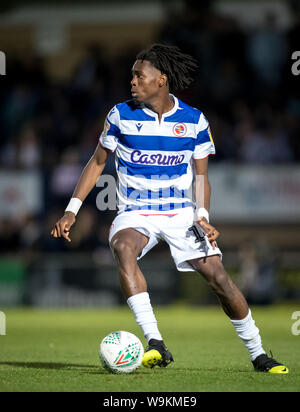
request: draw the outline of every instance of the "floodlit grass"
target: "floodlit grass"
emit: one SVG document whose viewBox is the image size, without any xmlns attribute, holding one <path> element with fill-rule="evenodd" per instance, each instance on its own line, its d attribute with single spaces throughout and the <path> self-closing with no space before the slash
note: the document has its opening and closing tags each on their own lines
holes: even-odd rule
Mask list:
<svg viewBox="0 0 300 412">
<path fill-rule="evenodd" d="M 49 392 L 199 392 L 224 391 L 228 392 L 245 391 L 279 392 L 300 390 L 300 335 L 296 336 L 291 333 L 292 320 L 290 315 L 300 307 L 290 306 L 276 306 L 264 308 L 252 308 L 252 312 L 261 333 L 265 350 L 271 349 L 275 358 L 290 367 L 290 375 L 275 375 L 254 372 L 248 353 L 239 340 L 230 322 L 219 307 L 195 307 L 173 306 L 155 308 L 155 312 L 166 343 L 173 354 L 175 362 L 167 368 L 156 368 L 149 370 L 142 367 L 132 374 L 126 375 L 113 375 L 103 369 L 98 358 L 98 346 L 103 337 L 114 330 L 127 330 L 136 334 L 144 343 L 144 338 L 131 313 L 127 307 L 113 309 L 85 310 L 51 310 L 19 309 L 6 311 L 6 336 L 0 336 L 0 391 L 5 392 Z"/>
</svg>

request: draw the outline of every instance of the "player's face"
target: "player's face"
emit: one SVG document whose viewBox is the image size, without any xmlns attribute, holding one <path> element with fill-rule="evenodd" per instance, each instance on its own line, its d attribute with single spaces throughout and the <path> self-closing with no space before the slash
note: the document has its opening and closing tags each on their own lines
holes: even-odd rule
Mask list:
<svg viewBox="0 0 300 412">
<path fill-rule="evenodd" d="M 148 61 L 137 60 L 134 64 L 132 70 L 131 91 L 132 97 L 140 102 L 145 103 L 150 102 L 153 98 L 157 97 L 160 90 L 160 84 L 162 76 L 162 73 L 157 69 Z"/>
</svg>

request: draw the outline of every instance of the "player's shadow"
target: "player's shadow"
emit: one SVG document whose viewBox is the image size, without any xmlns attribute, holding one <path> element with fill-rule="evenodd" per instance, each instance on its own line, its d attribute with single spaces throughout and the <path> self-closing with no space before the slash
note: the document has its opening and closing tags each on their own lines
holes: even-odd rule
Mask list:
<svg viewBox="0 0 300 412">
<path fill-rule="evenodd" d="M 77 370 L 81 372 L 89 373 L 94 372 L 92 373 L 97 373 L 101 374 L 107 372 L 99 366 L 94 365 L 74 364 L 65 363 L 49 362 L 0 362 L 0 366 L 4 365 L 7 366 L 26 368 L 40 369 L 44 369 L 67 370 Z"/>
<path fill-rule="evenodd" d="M 224 371 L 224 368 L 216 368 L 218 367 L 212 368 L 206 368 L 208 367 L 203 368 L 199 367 L 200 368 L 188 368 L 189 372 L 195 372 L 199 373 L 208 372 L 213 372 L 213 373 L 217 372 L 222 373 L 220 372 Z M 235 369 L 231 368 L 229 368 L 228 367 L 227 372 L 234 373 L 232 372 L 241 373 L 245 373 L 249 374 L 249 372 L 254 372 L 253 369 L 249 368 L 250 369 L 243 369 L 239 368 Z M 182 372 L 186 372 L 186 368 L 176 368 L 176 372 L 178 371 Z"/>
</svg>

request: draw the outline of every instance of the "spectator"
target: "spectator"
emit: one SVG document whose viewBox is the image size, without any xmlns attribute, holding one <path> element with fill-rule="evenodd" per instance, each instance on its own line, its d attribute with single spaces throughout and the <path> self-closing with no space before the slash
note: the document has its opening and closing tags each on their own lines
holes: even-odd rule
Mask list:
<svg viewBox="0 0 300 412">
<path fill-rule="evenodd" d="M 79 155 L 76 148 L 69 148 L 63 152 L 60 163 L 54 168 L 51 179 L 51 190 L 53 195 L 57 198 L 58 202 L 62 207 L 66 206 L 68 198 L 69 198 L 73 191 L 77 181 L 82 171 L 82 167 L 79 161 Z"/>
<path fill-rule="evenodd" d="M 254 121 L 250 121 L 244 123 L 240 129 L 241 144 L 239 150 L 239 159 L 245 163 L 261 163 L 261 164 L 290 162 L 293 158 L 293 154 L 286 134 L 282 130 L 278 130 L 276 126 L 261 126 L 260 128 L 256 127 Z"/>
<path fill-rule="evenodd" d="M 261 239 L 260 241 L 255 244 L 251 241 L 247 241 L 242 244 L 239 252 L 240 266 L 240 270 L 237 282 L 245 295 L 247 301 L 253 304 L 263 305 L 272 304 L 276 296 L 276 287 L 277 281 L 276 264 L 274 256 L 274 251 L 271 250 L 266 241 Z"/>
<path fill-rule="evenodd" d="M 265 23 L 263 27 L 249 34 L 248 39 L 247 50 L 248 60 L 259 82 L 268 86 L 274 87 L 279 86 L 282 70 L 287 57 L 287 44 L 285 36 L 277 27 L 277 16 L 271 12 L 266 14 L 265 19 Z"/>
<path fill-rule="evenodd" d="M 18 142 L 17 162 L 20 167 L 24 169 L 36 169 L 40 166 L 41 160 L 41 153 L 40 144 L 38 140 L 38 137 L 34 128 L 32 125 L 26 125 L 22 130 L 19 137 Z"/>
</svg>

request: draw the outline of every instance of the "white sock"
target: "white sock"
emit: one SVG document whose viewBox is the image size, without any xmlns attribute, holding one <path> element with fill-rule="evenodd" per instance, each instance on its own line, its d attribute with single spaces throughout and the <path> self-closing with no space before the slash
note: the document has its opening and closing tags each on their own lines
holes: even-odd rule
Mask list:
<svg viewBox="0 0 300 412">
<path fill-rule="evenodd" d="M 151 338 L 159 340 L 163 340 L 157 326 L 157 322 L 152 308 L 148 292 L 144 292 L 132 296 L 127 299 L 127 304 L 133 312 L 137 323 L 141 328 L 148 343 Z"/>
<path fill-rule="evenodd" d="M 263 349 L 260 335 L 259 330 L 256 326 L 251 314 L 250 308 L 248 314 L 245 319 L 239 320 L 231 320 L 231 324 L 232 323 L 239 337 L 242 341 L 249 352 L 252 361 L 258 356 L 264 353 L 266 353 Z"/>
</svg>

